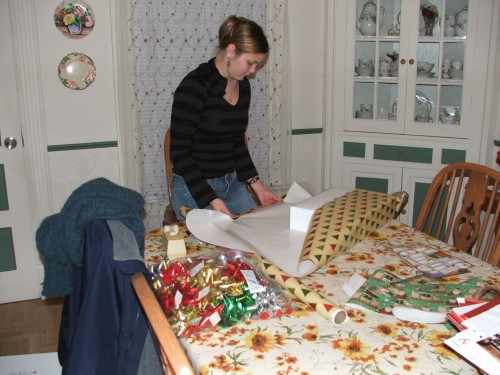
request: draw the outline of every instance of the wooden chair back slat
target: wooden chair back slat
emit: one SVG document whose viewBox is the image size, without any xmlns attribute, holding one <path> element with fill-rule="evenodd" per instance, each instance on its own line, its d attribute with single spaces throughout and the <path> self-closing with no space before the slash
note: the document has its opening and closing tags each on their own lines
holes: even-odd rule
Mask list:
<svg viewBox="0 0 500 375">
<path fill-rule="evenodd" d="M 415 226 L 418 229 L 434 237 L 439 238 L 452 245 L 496 266 L 500 266 L 500 235 L 498 234 L 500 225 L 500 172 L 481 165 L 463 162 L 452 164 L 442 169 L 434 178 L 424 199 L 422 207 Z"/>
<path fill-rule="evenodd" d="M 195 375 L 194 371 L 188 357 L 171 328 L 164 312 L 158 302 L 150 286 L 142 273 L 137 273 L 131 277 L 132 285 L 146 316 L 154 338 L 157 349 L 163 368 L 165 374 L 170 375 Z"/>
</svg>

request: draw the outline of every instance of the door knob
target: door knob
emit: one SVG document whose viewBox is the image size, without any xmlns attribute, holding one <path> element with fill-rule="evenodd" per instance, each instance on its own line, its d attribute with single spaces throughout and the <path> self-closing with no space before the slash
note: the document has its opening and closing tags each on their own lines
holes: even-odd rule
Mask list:
<svg viewBox="0 0 500 375">
<path fill-rule="evenodd" d="M 4 146 L 8 149 L 14 149 L 17 145 L 17 140 L 13 137 L 6 137 L 4 141 Z"/>
</svg>

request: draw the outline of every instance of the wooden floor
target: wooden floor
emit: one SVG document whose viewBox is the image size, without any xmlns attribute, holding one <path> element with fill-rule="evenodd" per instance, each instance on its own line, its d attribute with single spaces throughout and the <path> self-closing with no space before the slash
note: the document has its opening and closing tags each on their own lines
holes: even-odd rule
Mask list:
<svg viewBox="0 0 500 375">
<path fill-rule="evenodd" d="M 43 300 L 39 299 L 5 304 L 0 304 L 0 356 L 23 354 L 28 354 L 52 352 L 56 352 L 58 342 L 59 328 L 63 299 L 61 298 Z"/>
</svg>

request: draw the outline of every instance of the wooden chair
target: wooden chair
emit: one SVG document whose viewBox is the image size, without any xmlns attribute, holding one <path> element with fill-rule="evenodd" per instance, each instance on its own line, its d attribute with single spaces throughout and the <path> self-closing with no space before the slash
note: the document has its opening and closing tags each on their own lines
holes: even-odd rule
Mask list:
<svg viewBox="0 0 500 375">
<path fill-rule="evenodd" d="M 170 133 L 171 131 L 169 127 L 165 135 L 164 142 L 164 153 L 165 163 L 167 182 L 167 191 L 169 202 L 165 210 L 164 215 L 163 226 L 173 224 L 178 222 L 172 204 L 172 186 L 173 166 L 172 162 L 170 158 Z"/>
<path fill-rule="evenodd" d="M 500 225 L 500 172 L 481 165 L 463 162 L 452 164 L 442 169 L 434 178 L 424 199 L 422 208 L 416 223 L 416 229 L 442 240 L 495 266 L 500 266 L 500 236 L 498 232 Z"/>
<path fill-rule="evenodd" d="M 164 373 L 168 375 L 188 375 L 195 374 L 192 365 L 169 324 L 165 314 L 159 304 L 151 288 L 142 273 L 137 273 L 131 277 L 132 285 L 146 316 L 152 332 L 160 359 L 163 367 Z"/>
<path fill-rule="evenodd" d="M 178 221 L 175 215 L 172 204 L 172 186 L 173 166 L 172 162 L 170 158 L 170 144 L 171 132 L 170 127 L 165 134 L 164 143 L 164 153 L 165 163 L 167 182 L 167 188 L 168 192 L 169 203 L 166 208 L 164 214 L 163 226 L 173 224 Z M 247 190 L 254 200 L 258 207 L 260 203 L 257 196 L 251 187 L 246 183 Z M 248 147 L 248 141 L 246 137 L 245 142 Z"/>
</svg>

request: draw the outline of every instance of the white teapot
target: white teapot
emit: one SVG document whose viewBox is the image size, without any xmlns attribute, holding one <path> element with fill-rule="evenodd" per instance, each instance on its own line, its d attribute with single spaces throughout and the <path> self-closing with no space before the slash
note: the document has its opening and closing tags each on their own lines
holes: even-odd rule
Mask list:
<svg viewBox="0 0 500 375">
<path fill-rule="evenodd" d="M 445 16 L 444 27 L 444 36 L 447 37 L 451 37 L 455 36 L 455 17 L 453 16 Z"/>
<path fill-rule="evenodd" d="M 363 7 L 360 15 L 356 22 L 356 26 L 363 36 L 376 36 L 377 14 L 377 5 L 372 0 L 368 0 Z M 385 18 L 385 10 L 383 6 L 380 7 L 381 19 L 379 25 L 379 29 L 381 28 L 384 22 Z"/>
<path fill-rule="evenodd" d="M 456 36 L 466 36 L 467 28 L 468 8 L 467 4 L 465 7 L 455 14 L 455 22 L 454 27 Z"/>
</svg>

